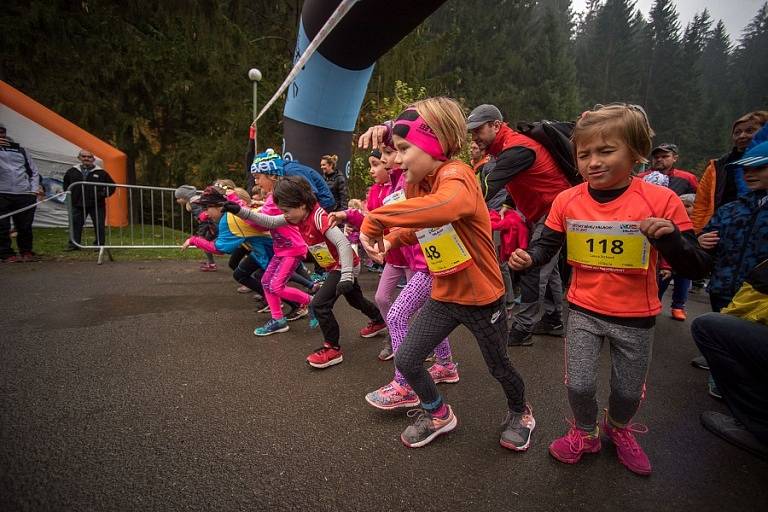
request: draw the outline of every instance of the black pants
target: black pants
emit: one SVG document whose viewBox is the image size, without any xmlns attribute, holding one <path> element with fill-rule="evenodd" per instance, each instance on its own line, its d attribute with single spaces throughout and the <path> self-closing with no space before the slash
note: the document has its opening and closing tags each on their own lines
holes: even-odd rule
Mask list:
<svg viewBox="0 0 768 512">
<path fill-rule="evenodd" d="M 264 271 L 256 262 L 253 258 L 248 255 L 242 259 L 242 257 L 233 274 L 233 278 L 239 283 L 249 288 L 253 291 L 263 295 L 263 287 L 261 283 L 261 279 Z"/>
<path fill-rule="evenodd" d="M 33 244 L 33 240 L 32 225 L 36 208 L 32 208 L 16 214 L 11 217 L 0 220 L 0 258 L 6 258 L 15 255 L 15 251 L 12 248 L 10 234 L 10 222 L 12 217 L 17 234 L 17 245 L 20 253 L 32 252 Z M 6 194 L 0 193 L 0 215 L 6 214 L 35 203 L 36 197 L 30 194 Z"/>
<path fill-rule="evenodd" d="M 250 250 L 245 247 L 240 245 L 231 253 L 228 264 L 231 269 L 235 271 L 245 256 L 249 254 Z"/>
<path fill-rule="evenodd" d="M 318 321 L 325 340 L 335 346 L 339 346 L 340 331 L 338 323 L 333 314 L 333 307 L 337 299 L 336 288 L 341 278 L 341 273 L 338 269 L 327 273 L 327 277 L 322 286 L 313 297 L 311 306 Z M 349 305 L 365 314 L 370 320 L 383 323 L 384 321 L 378 309 L 372 302 L 365 298 L 356 278 L 353 289 L 344 296 Z"/>
<path fill-rule="evenodd" d="M 734 415 L 757 439 L 768 445 L 768 326 L 741 319 L 735 316 L 716 313 L 709 313 L 695 319 L 690 327 L 695 342 L 709 364 L 712 376 L 726 403 Z"/>
<path fill-rule="evenodd" d="M 423 409 L 434 410 L 440 406 L 442 399 L 435 384 L 424 365 L 425 358 L 457 327 L 462 324 L 474 335 L 490 373 L 501 385 L 506 396 L 509 409 L 517 413 L 525 411 L 524 380 L 512 365 L 508 357 L 506 348 L 507 328 L 503 297 L 490 304 L 481 306 L 470 306 L 437 301 L 430 298 L 413 319 L 405 339 L 398 349 L 395 356 L 395 365 L 421 400 Z"/>
<path fill-rule="evenodd" d="M 96 233 L 96 245 L 101 246 L 105 245 L 105 226 L 106 208 L 104 204 L 83 208 L 74 206 L 72 210 L 72 225 L 73 229 L 71 237 L 70 245 L 81 244 L 82 233 L 86 218 L 89 216 L 94 225 Z"/>
</svg>

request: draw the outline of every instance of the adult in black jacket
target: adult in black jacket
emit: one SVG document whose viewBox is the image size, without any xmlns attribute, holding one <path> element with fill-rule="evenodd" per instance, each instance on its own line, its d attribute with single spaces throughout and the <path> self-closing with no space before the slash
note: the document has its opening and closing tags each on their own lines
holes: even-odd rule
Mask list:
<svg viewBox="0 0 768 512">
<path fill-rule="evenodd" d="M 115 191 L 115 187 L 86 184 L 82 185 L 75 185 L 70 192 L 71 196 L 73 229 L 67 250 L 78 250 L 81 243 L 82 230 L 87 216 L 90 217 L 96 229 L 96 245 L 101 246 L 105 244 L 105 238 L 106 198 L 112 195 Z M 95 165 L 94 155 L 90 151 L 81 150 L 77 157 L 80 163 L 67 170 L 63 179 L 64 190 L 68 190 L 71 184 L 78 182 L 83 182 L 108 185 L 115 183 L 107 171 Z"/>
<path fill-rule="evenodd" d="M 320 168 L 324 175 L 325 180 L 330 190 L 334 197 L 336 204 L 333 211 L 342 211 L 348 209 L 348 193 L 346 180 L 342 173 L 335 168 L 339 157 L 335 155 L 324 155 L 321 159 Z"/>
</svg>

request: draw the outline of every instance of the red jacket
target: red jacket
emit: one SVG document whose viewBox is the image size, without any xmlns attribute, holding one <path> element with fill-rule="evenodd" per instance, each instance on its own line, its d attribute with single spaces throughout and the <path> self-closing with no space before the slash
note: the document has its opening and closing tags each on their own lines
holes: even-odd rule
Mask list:
<svg viewBox="0 0 768 512">
<path fill-rule="evenodd" d="M 505 262 L 514 251 L 519 248 L 526 249 L 528 246 L 528 228 L 518 213 L 513 210 L 508 211 L 503 219 L 495 210 L 489 210 L 491 226 L 494 231 L 499 231 L 501 236 L 501 246 L 499 252 L 501 263 Z"/>
</svg>

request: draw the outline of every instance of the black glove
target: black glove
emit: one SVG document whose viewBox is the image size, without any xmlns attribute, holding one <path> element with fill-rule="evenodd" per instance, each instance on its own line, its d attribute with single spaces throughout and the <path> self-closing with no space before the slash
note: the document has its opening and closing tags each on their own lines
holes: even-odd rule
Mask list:
<svg viewBox="0 0 768 512">
<path fill-rule="evenodd" d="M 346 279 L 342 278 L 337 285 L 336 292 L 338 296 L 344 295 L 352 291 L 354 286 L 354 280 L 352 279 L 344 280 Z"/>
<path fill-rule="evenodd" d="M 223 210 L 223 211 L 237 215 L 241 210 L 241 206 L 238 204 L 232 201 L 228 201 L 222 206 Z"/>
</svg>

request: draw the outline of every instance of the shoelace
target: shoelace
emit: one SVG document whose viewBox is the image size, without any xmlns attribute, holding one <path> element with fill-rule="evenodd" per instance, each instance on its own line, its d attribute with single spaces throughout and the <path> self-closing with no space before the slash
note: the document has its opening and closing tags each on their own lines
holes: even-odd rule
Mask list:
<svg viewBox="0 0 768 512">
<path fill-rule="evenodd" d="M 628 448 L 635 454 L 642 451 L 639 445 L 634 437 L 633 433 L 643 434 L 647 433 L 649 430 L 647 426 L 639 423 L 632 423 L 623 428 L 614 427 L 609 425 L 609 427 L 614 433 L 616 438 L 621 445 Z"/>
<path fill-rule="evenodd" d="M 420 408 L 410 409 L 407 413 L 407 417 L 411 418 L 416 417 L 413 427 L 419 430 L 429 430 L 432 425 L 433 420 L 431 415 L 424 410 Z"/>
<path fill-rule="evenodd" d="M 566 421 L 571 427 L 566 436 L 566 440 L 572 452 L 582 452 L 584 445 L 584 437 L 585 432 L 577 427 L 575 423 L 575 419 L 573 420 L 566 418 Z"/>
</svg>

